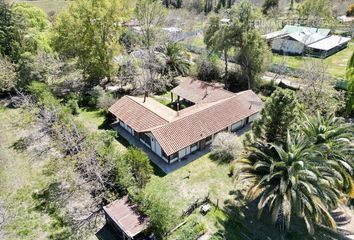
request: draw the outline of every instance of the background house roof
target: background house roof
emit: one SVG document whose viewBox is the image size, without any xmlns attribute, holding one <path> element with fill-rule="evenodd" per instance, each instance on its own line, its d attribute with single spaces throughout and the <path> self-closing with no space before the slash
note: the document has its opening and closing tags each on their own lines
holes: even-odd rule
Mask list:
<svg viewBox="0 0 354 240">
<path fill-rule="evenodd" d="M 310 48 L 322 50 L 324 50 L 326 51 L 331 49 L 342 44 L 348 43 L 351 39 L 351 38 L 334 35 L 333 35 L 313 43 L 308 46 Z"/>
<path fill-rule="evenodd" d="M 227 98 L 235 96 L 232 92 L 227 91 L 223 89 L 223 85 L 219 83 L 220 84 L 214 83 L 210 83 L 194 79 L 190 77 L 182 78 L 182 82 L 178 86 L 171 90 L 171 92 L 185 99 L 194 103 L 202 103 L 215 102 Z"/>
<path fill-rule="evenodd" d="M 290 36 L 295 39 L 305 44 L 308 44 L 318 40 L 327 36 L 328 36 L 331 31 L 330 29 L 319 28 L 315 28 L 303 26 L 290 25 L 286 25 L 283 29 L 279 31 L 273 32 L 263 35 L 263 37 L 267 40 L 269 40 L 275 38 L 286 36 Z M 311 39 L 310 41 L 305 39 Z M 308 37 L 311 36 L 310 38 Z"/>
<path fill-rule="evenodd" d="M 131 238 L 137 235 L 143 231 L 148 227 L 148 218 L 142 215 L 137 211 L 137 207 L 133 204 L 130 203 L 127 196 L 126 196 L 121 199 L 119 199 L 103 207 L 104 210 L 113 221 Z"/>
<path fill-rule="evenodd" d="M 249 90 L 238 94 L 234 94 L 233 97 L 222 100 L 215 104 L 211 105 L 211 106 L 183 117 L 179 118 L 172 122 L 152 130 L 151 132 L 159 143 L 167 155 L 170 155 L 217 132 L 260 111 L 264 105 L 262 101 L 253 91 Z"/>
<path fill-rule="evenodd" d="M 306 45 L 313 43 L 320 40 L 324 38 L 324 36 L 320 34 L 316 33 L 309 32 L 305 31 L 307 32 L 296 32 L 289 34 L 289 38 L 290 37 Z"/>
<path fill-rule="evenodd" d="M 288 34 L 296 32 L 304 32 L 317 33 L 323 36 L 328 36 L 331 31 L 330 29 L 320 28 L 316 28 L 303 26 L 291 25 L 287 25 L 281 30 L 285 33 L 289 33 Z"/>
</svg>

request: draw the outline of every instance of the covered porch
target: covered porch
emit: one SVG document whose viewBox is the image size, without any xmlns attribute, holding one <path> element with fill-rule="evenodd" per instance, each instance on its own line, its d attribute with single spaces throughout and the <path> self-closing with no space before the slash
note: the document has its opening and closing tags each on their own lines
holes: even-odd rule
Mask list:
<svg viewBox="0 0 354 240">
<path fill-rule="evenodd" d="M 148 147 L 137 138 L 119 125 L 119 123 L 115 123 L 110 126 L 118 133 L 118 134 L 128 141 L 131 145 L 141 149 L 146 153 L 151 161 L 157 166 L 166 174 L 170 173 L 182 167 L 199 158 L 204 155 L 210 151 L 209 146 L 207 146 L 202 150 L 198 150 L 187 156 L 185 156 L 183 160 L 172 163 L 174 164 L 169 164 L 160 157 L 155 153 Z"/>
</svg>

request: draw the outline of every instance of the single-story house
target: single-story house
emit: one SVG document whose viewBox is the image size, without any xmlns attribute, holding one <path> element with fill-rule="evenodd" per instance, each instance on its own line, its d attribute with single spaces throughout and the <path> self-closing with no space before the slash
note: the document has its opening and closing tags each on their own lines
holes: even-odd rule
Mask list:
<svg viewBox="0 0 354 240">
<path fill-rule="evenodd" d="M 212 141 L 217 133 L 224 131 L 228 131 L 233 132 L 252 122 L 260 116 L 260 112 L 263 107 L 263 102 L 253 91 L 249 90 L 237 93 L 233 93 L 225 90 L 222 87 L 190 78 L 186 78 L 182 83 L 171 91 L 173 94 L 177 95 L 177 101 L 185 100 L 194 104 L 184 109 L 176 111 L 164 105 L 149 97 L 145 99 L 142 97 L 124 96 L 108 109 L 116 118 L 116 123 L 138 139 L 149 148 L 157 155 L 169 164 L 182 160 L 188 155 L 200 149 L 205 149 Z"/>
<path fill-rule="evenodd" d="M 344 37 L 335 35 L 330 35 L 331 32 L 330 29 L 314 28 L 310 27 L 298 26 L 286 25 L 282 30 L 270 33 L 263 35 L 263 38 L 267 40 L 268 43 L 271 47 L 273 52 L 289 54 L 290 55 L 307 55 L 316 57 L 320 57 L 324 58 L 341 50 L 346 47 L 351 38 Z"/>
<path fill-rule="evenodd" d="M 130 202 L 127 196 L 117 200 L 103 207 L 107 223 L 112 226 L 115 231 L 121 239 L 126 240 L 140 239 L 144 239 L 145 232 L 148 228 L 149 220 L 146 216 L 142 215 L 137 209 L 137 206 Z"/>
</svg>

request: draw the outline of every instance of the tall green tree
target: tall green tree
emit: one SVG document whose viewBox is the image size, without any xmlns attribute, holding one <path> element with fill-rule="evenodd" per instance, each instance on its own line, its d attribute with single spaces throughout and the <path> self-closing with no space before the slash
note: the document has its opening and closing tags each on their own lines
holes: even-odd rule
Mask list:
<svg viewBox="0 0 354 240">
<path fill-rule="evenodd" d="M 156 0 L 138 0 L 136 6 L 135 11 L 135 15 L 140 25 L 143 37 L 143 42 L 145 46 L 150 52 L 156 43 L 162 26 L 164 24 L 167 12 L 160 1 Z"/>
<path fill-rule="evenodd" d="M 21 17 L 26 27 L 24 34 L 24 39 L 23 39 L 25 47 L 24 51 L 34 53 L 41 51 L 50 52 L 52 51 L 50 46 L 49 31 L 49 27 L 50 25 L 47 14 L 41 9 L 28 3 L 15 3 L 12 7 L 14 13 Z"/>
<path fill-rule="evenodd" d="M 332 16 L 332 14 L 331 5 L 329 0 L 306 0 L 300 5 L 299 10 L 300 15 L 303 19 L 307 20 L 307 25 L 313 26 L 314 27 L 318 27 L 331 20 Z"/>
<path fill-rule="evenodd" d="M 14 12 L 11 6 L 5 1 L 1 0 L 0 3 L 0 54 L 8 57 L 12 61 L 16 63 L 20 59 L 21 51 L 22 51 L 23 37 L 24 24 L 20 16 Z"/>
<path fill-rule="evenodd" d="M 189 61 L 187 52 L 185 50 L 182 45 L 176 42 L 169 42 L 164 46 L 163 51 L 165 62 L 166 67 L 165 65 L 166 72 L 171 74 L 174 75 L 179 75 L 186 76 L 188 73 L 191 65 Z"/>
<path fill-rule="evenodd" d="M 231 49 L 233 45 L 233 41 L 229 25 L 227 24 L 221 24 L 220 18 L 218 17 L 211 17 L 209 20 L 204 36 L 204 41 L 208 49 L 215 53 L 218 53 L 223 55 L 225 66 L 224 81 L 225 85 L 227 85 L 228 77 L 229 76 L 228 71 L 228 53 L 230 49 Z"/>
<path fill-rule="evenodd" d="M 309 233 L 314 234 L 314 224 L 322 224 L 332 228 L 336 228 L 336 224 L 329 212 L 337 207 L 343 197 L 354 197 L 353 180 L 354 175 L 353 168 L 353 128 L 340 119 L 332 115 L 324 116 L 317 114 L 317 116 L 305 116 L 300 127 L 292 134 L 287 133 L 287 139 L 282 145 L 266 143 L 263 139 L 259 139 L 246 146 L 247 155 L 245 159 L 239 160 L 240 172 L 240 179 L 247 182 L 251 185 L 246 195 L 252 200 L 257 200 L 260 215 L 266 208 L 270 211 L 273 222 L 288 229 L 292 221 L 298 218 L 303 219 Z"/>
<path fill-rule="evenodd" d="M 256 20 L 260 18 L 260 13 L 259 9 L 247 0 L 246 0 L 235 6 L 231 9 L 230 17 L 231 17 L 230 31 L 232 32 L 233 45 L 238 51 L 237 61 L 240 66 L 243 75 L 247 80 L 249 90 L 255 86 L 255 82 L 257 78 L 267 67 L 270 62 L 271 53 L 267 45 L 255 28 Z"/>
<path fill-rule="evenodd" d="M 265 105 L 261 113 L 261 118 L 255 121 L 252 126 L 253 133 L 256 138 L 264 140 L 270 143 L 284 143 L 287 138 L 287 131 L 290 130 L 297 121 L 299 116 L 299 111 L 298 104 L 295 93 L 291 90 L 277 88 L 270 97 L 266 100 Z"/>
<path fill-rule="evenodd" d="M 73 3 L 66 12 L 64 12 L 58 16 L 53 33 L 53 43 L 54 47 L 62 56 L 72 58 L 78 58 L 79 65 L 89 79 L 97 81 L 105 77 L 110 77 L 114 75 L 115 67 L 113 57 L 120 52 L 119 36 L 122 31 L 121 23 L 127 20 L 130 12 L 127 1 L 119 0 L 104 0 L 100 1 L 90 0 L 78 0 Z"/>
<path fill-rule="evenodd" d="M 298 137 L 292 138 L 288 135 L 286 146 L 282 147 L 258 141 L 248 148 L 249 154 L 247 158 L 239 161 L 241 166 L 240 171 L 241 179 L 251 184 L 247 197 L 252 200 L 259 199 L 258 204 L 259 213 L 262 214 L 265 208 L 269 209 L 273 223 L 289 229 L 291 221 L 295 217 L 303 219 L 310 234 L 314 234 L 314 227 L 315 223 L 320 223 L 335 229 L 336 224 L 330 213 L 330 209 L 335 208 L 340 196 L 340 192 L 330 183 L 337 180 L 335 176 L 323 178 L 314 166 L 321 164 L 315 160 L 318 159 L 318 155 L 308 150 L 310 143 L 305 139 Z M 322 166 L 322 171 L 331 171 L 327 166 Z"/>
<path fill-rule="evenodd" d="M 142 188 L 146 185 L 150 178 L 153 172 L 153 169 L 150 163 L 150 161 L 147 155 L 142 150 L 135 148 L 129 148 L 127 152 L 126 153 L 122 155 L 121 159 L 117 161 L 123 161 L 128 167 L 129 171 L 121 174 L 124 174 L 131 175 L 132 178 L 130 182 L 131 186 L 135 186 L 141 189 Z"/>
<path fill-rule="evenodd" d="M 347 71 L 346 76 L 347 81 L 348 85 L 347 94 L 346 111 L 348 115 L 352 113 L 354 109 L 354 51 L 348 63 Z"/>
<path fill-rule="evenodd" d="M 351 144 L 354 139 L 354 128 L 349 124 L 345 123 L 344 118 L 336 117 L 332 114 L 321 116 L 318 111 L 317 114 L 313 116 L 309 116 L 305 115 L 299 130 L 312 142 L 314 146 L 312 150 L 320 152 L 326 164 L 330 166 L 333 172 L 337 172 L 341 177 L 341 184 L 340 188 L 352 198 L 354 197 L 354 188 L 353 177 L 354 161 L 353 152 L 354 150 Z"/>
</svg>

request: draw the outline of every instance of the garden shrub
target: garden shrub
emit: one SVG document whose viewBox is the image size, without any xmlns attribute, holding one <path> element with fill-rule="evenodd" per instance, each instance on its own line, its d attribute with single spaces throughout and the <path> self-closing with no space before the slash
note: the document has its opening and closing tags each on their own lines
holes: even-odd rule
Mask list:
<svg viewBox="0 0 354 240">
<path fill-rule="evenodd" d="M 199 57 L 196 62 L 197 64 L 197 73 L 198 79 L 205 81 L 219 80 L 217 79 L 219 79 L 221 75 L 220 70 L 218 67 L 217 61 L 217 57 L 209 57 L 205 55 L 203 55 Z"/>
<path fill-rule="evenodd" d="M 238 158 L 238 157 L 241 153 L 243 151 L 243 147 L 237 136 L 231 133 L 227 132 L 222 132 L 217 134 L 212 143 L 211 147 L 212 153 L 212 157 L 218 160 L 227 161 L 229 161 Z"/>
<path fill-rule="evenodd" d="M 206 225 L 194 216 L 192 216 L 192 217 L 188 219 L 186 224 L 182 226 L 173 233 L 168 239 L 179 240 L 192 240 L 197 239 L 207 231 L 207 229 Z"/>
</svg>

